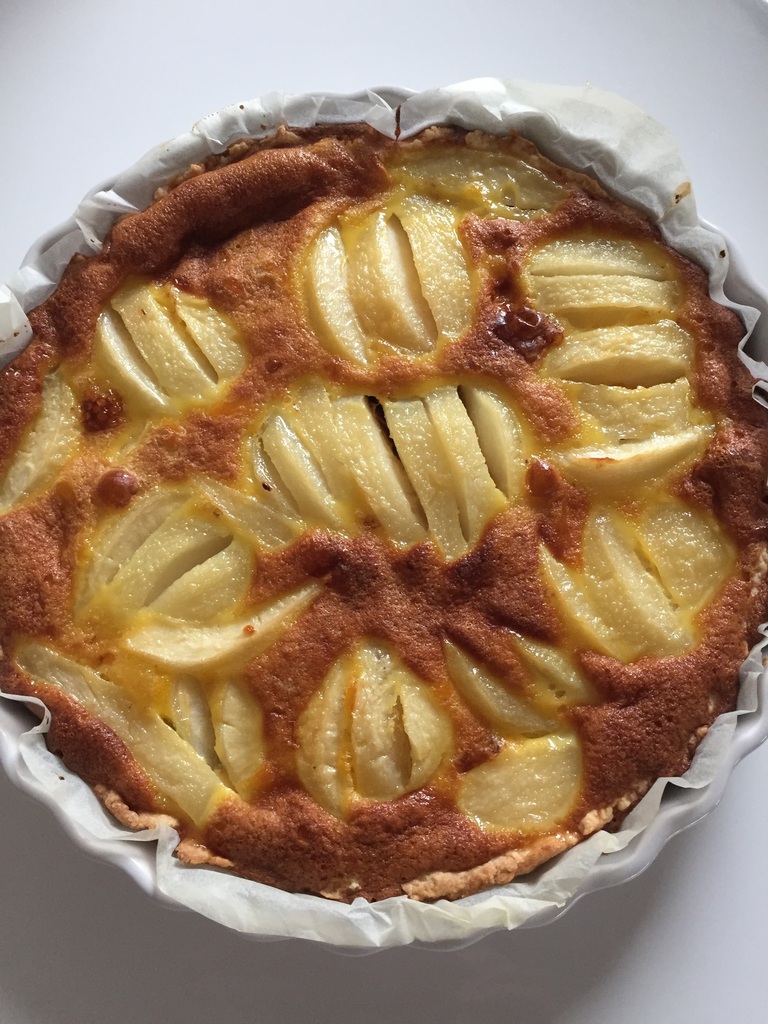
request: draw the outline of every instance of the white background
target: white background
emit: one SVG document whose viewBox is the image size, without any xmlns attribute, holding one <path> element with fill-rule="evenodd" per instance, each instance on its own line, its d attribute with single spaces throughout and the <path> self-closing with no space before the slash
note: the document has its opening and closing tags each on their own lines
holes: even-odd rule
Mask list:
<svg viewBox="0 0 768 1024">
<path fill-rule="evenodd" d="M 578 85 L 590 81 L 636 102 L 674 131 L 686 160 L 702 214 L 732 236 L 758 282 L 768 288 L 768 4 L 763 0 L 442 0 L 390 0 L 379 11 L 364 3 L 311 4 L 305 0 L 219 0 L 204 6 L 191 0 L 0 0 L 0 280 L 10 275 L 37 236 L 69 215 L 85 191 L 216 108 L 270 91 L 350 91 L 389 83 L 420 89 L 486 74 Z M 350 1021 L 380 1024 L 524 1022 L 528 1024 L 666 1024 L 675 1022 L 762 1024 L 768 1017 L 768 745 L 737 767 L 723 802 L 709 818 L 672 842 L 645 875 L 623 886 L 584 899 L 559 921 L 539 929 L 497 934 L 459 952 L 404 949 L 352 958 L 296 941 L 267 944 L 246 940 L 188 912 L 173 912 L 142 894 L 128 877 L 76 850 L 47 811 L 0 779 L 0 1024 L 323 1024 Z"/>
</svg>

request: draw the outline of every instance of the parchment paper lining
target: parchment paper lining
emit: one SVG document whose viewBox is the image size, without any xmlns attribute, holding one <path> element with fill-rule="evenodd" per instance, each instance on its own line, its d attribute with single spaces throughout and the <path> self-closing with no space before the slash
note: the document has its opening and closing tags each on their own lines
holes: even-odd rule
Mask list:
<svg viewBox="0 0 768 1024">
<path fill-rule="evenodd" d="M 156 189 L 185 168 L 245 137 L 264 137 L 283 124 L 295 127 L 365 121 L 392 138 L 399 127 L 402 138 L 433 124 L 452 124 L 499 134 L 511 128 L 529 137 L 554 161 L 596 175 L 605 187 L 646 211 L 659 223 L 667 241 L 709 270 L 711 296 L 738 312 L 747 328 L 742 351 L 760 316 L 755 308 L 731 302 L 722 292 L 728 269 L 728 248 L 722 236 L 700 224 L 685 170 L 669 133 L 631 103 L 590 86 L 573 88 L 494 79 L 480 79 L 420 94 L 397 89 L 372 90 L 350 96 L 271 94 L 202 119 L 189 133 L 156 148 L 112 182 L 89 192 L 69 222 L 37 242 L 7 286 L 0 287 L 0 363 L 5 364 L 27 345 L 32 333 L 25 314 L 52 293 L 66 264 L 75 253 L 95 254 L 119 216 L 148 206 Z M 682 778 L 658 780 L 613 836 L 601 831 L 524 879 L 451 903 L 420 904 L 402 897 L 371 904 L 359 899 L 349 906 L 310 896 L 289 894 L 212 869 L 183 866 L 172 855 L 178 836 L 167 826 L 134 834 L 116 825 L 88 787 L 47 751 L 43 737 L 49 718 L 17 740 L 3 734 L 0 752 L 9 771 L 65 816 L 69 829 L 90 849 L 96 839 L 108 855 L 116 840 L 157 841 L 156 891 L 229 927 L 259 938 L 298 937 L 361 950 L 419 942 L 462 944 L 494 929 L 519 927 L 534 918 L 548 919 L 582 892 L 598 887 L 602 856 L 622 850 L 640 833 L 661 827 L 662 839 L 649 844 L 648 863 L 665 838 L 663 820 L 669 807 L 659 807 L 667 785 L 689 791 L 689 817 L 669 814 L 668 836 L 709 810 L 691 793 L 709 787 L 713 807 L 727 773 L 743 752 L 733 745 L 738 715 L 757 711 L 766 682 L 761 653 L 764 644 L 754 650 L 744 668 L 738 711 L 720 717 L 702 742 L 688 772 Z M 741 354 L 754 376 L 768 378 L 768 366 Z M 768 730 L 768 723 L 752 733 L 755 746 Z M 647 865 L 634 863 L 627 877 Z"/>
</svg>

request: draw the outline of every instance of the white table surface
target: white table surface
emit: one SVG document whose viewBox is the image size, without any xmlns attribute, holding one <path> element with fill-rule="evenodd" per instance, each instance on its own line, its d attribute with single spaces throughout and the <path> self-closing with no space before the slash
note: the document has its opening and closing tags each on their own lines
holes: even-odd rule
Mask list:
<svg viewBox="0 0 768 1024">
<path fill-rule="evenodd" d="M 488 74 L 576 85 L 590 81 L 638 103 L 674 131 L 686 159 L 703 215 L 726 230 L 744 254 L 755 279 L 768 287 L 768 4 L 763 0 L 463 0 L 391 0 L 379 10 L 362 3 L 311 4 L 302 0 L 220 0 L 204 5 L 188 0 L 61 0 L 0 0 L 0 280 L 11 274 L 36 236 L 68 216 L 85 190 L 220 106 L 271 91 L 349 91 L 387 83 L 423 88 Z M 246 940 L 190 913 L 172 911 L 150 899 L 117 869 L 89 858 L 71 844 L 49 813 L 0 777 L 0 1024 L 202 1024 L 376 1022 L 576 1024 L 675 1022 L 762 1024 L 768 1017 L 768 814 L 768 744 L 737 767 L 722 803 L 706 820 L 673 841 L 642 878 L 584 899 L 559 921 L 542 928 L 494 935 L 459 952 L 401 949 L 353 959 L 297 941 L 268 944 Z"/>
</svg>

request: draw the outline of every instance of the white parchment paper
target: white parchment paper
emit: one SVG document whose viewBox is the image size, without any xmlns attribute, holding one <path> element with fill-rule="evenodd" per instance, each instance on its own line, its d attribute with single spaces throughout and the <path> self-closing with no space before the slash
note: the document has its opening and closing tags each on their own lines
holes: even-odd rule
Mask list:
<svg viewBox="0 0 768 1024">
<path fill-rule="evenodd" d="M 737 310 L 747 327 L 743 347 L 758 322 L 758 309 L 730 302 L 723 290 L 729 266 L 729 247 L 721 235 L 700 223 L 687 176 L 670 134 L 638 108 L 616 96 L 588 86 L 572 88 L 493 79 L 480 79 L 420 94 L 397 89 L 370 90 L 350 96 L 271 94 L 207 117 L 182 136 L 156 148 L 112 182 L 89 192 L 69 222 L 40 240 L 29 252 L 22 267 L 0 291 L 0 362 L 8 362 L 32 337 L 26 313 L 50 295 L 72 255 L 96 253 L 119 216 L 148 206 L 156 189 L 171 177 L 242 138 L 267 136 L 283 123 L 295 127 L 365 121 L 389 137 L 411 135 L 431 124 L 451 124 L 500 134 L 512 128 L 530 137 L 552 160 L 595 175 L 610 190 L 646 211 L 659 223 L 667 240 L 708 270 L 712 296 Z M 178 837 L 167 827 L 135 834 L 116 826 L 89 789 L 46 749 L 43 738 L 48 719 L 19 738 L 7 727 L 0 736 L 0 754 L 11 776 L 52 804 L 80 842 L 109 856 L 126 843 L 157 843 L 156 859 L 149 872 L 132 871 L 146 887 L 236 930 L 261 938 L 301 937 L 361 951 L 420 941 L 458 946 L 491 930 L 550 920 L 582 893 L 627 878 L 645 867 L 667 838 L 715 805 L 733 763 L 768 735 L 765 693 L 768 686 L 760 649 L 754 650 L 745 666 L 738 710 L 719 718 L 700 746 L 684 778 L 658 781 L 614 835 L 602 831 L 524 879 L 451 903 L 420 904 L 401 896 L 371 905 L 360 899 L 349 906 L 310 896 L 289 894 L 212 869 L 185 867 L 171 856 Z M 764 363 L 742 356 L 756 377 L 768 377 Z M 768 332 L 763 330 L 757 352 L 768 354 Z M 751 290 L 739 280 L 739 295 Z"/>
</svg>

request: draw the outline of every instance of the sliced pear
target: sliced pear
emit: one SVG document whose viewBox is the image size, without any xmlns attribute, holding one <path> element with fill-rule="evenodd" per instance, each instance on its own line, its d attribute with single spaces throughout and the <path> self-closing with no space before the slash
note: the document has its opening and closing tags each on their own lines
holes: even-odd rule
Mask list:
<svg viewBox="0 0 768 1024">
<path fill-rule="evenodd" d="M 387 658 L 378 666 L 374 657 L 366 652 L 359 656 L 355 684 L 355 697 L 351 721 L 351 744 L 354 786 L 357 793 L 364 798 L 382 801 L 394 799 L 406 791 L 411 769 L 410 746 L 404 725 L 402 706 L 399 700 L 400 679 Z"/>
<path fill-rule="evenodd" d="M 308 260 L 306 289 L 311 312 L 324 342 L 330 350 L 341 356 L 362 364 L 367 360 L 367 339 L 361 327 L 351 301 L 349 290 L 347 259 L 341 235 L 337 227 L 333 226 L 321 232 L 311 249 Z"/>
<path fill-rule="evenodd" d="M 410 673 L 402 672 L 400 681 L 398 699 L 402 717 L 404 731 L 409 745 L 410 763 L 410 772 L 406 781 L 404 792 L 411 792 L 427 784 L 437 771 L 453 745 L 453 732 L 449 716 L 438 705 L 430 688 Z"/>
<path fill-rule="evenodd" d="M 348 514 L 332 493 L 315 457 L 299 439 L 289 423 L 289 417 L 274 412 L 267 420 L 259 433 L 265 451 L 301 515 L 309 524 L 339 530 L 350 530 L 353 526 Z"/>
<path fill-rule="evenodd" d="M 288 515 L 280 508 L 276 509 L 271 492 L 265 492 L 257 498 L 246 496 L 222 483 L 206 478 L 197 478 L 196 488 L 206 496 L 231 522 L 239 527 L 260 547 L 270 550 L 285 547 L 297 537 L 303 522 L 296 512 Z"/>
<path fill-rule="evenodd" d="M 392 800 L 423 785 L 436 770 L 451 745 L 452 733 L 448 716 L 436 703 L 427 686 L 396 663 L 379 648 L 367 644 L 357 654 L 355 697 L 351 723 L 352 764 L 355 789 L 362 798 L 383 801 Z"/>
<path fill-rule="evenodd" d="M 121 392 L 155 412 L 162 412 L 171 409 L 171 400 L 151 367 L 136 346 L 130 333 L 119 316 L 114 310 L 107 308 L 99 316 L 96 327 L 94 355 L 101 364 L 108 378 L 115 383 Z"/>
<path fill-rule="evenodd" d="M 543 545 L 539 550 L 545 580 L 552 589 L 567 623 L 576 632 L 578 639 L 589 647 L 610 655 L 622 661 L 630 661 L 634 656 L 634 650 L 609 623 L 595 606 L 592 599 L 585 591 L 585 583 L 577 574 L 559 563 Z"/>
<path fill-rule="evenodd" d="M 19 667 L 36 681 L 59 687 L 107 725 L 129 748 L 138 763 L 161 793 L 169 797 L 195 822 L 203 823 L 221 799 L 233 795 L 206 761 L 172 728 L 155 713 L 136 705 L 109 679 L 49 648 L 36 643 L 27 643 L 18 651 L 16 660 Z"/>
<path fill-rule="evenodd" d="M 538 169 L 517 158 L 491 158 L 487 165 L 487 179 L 482 190 L 491 215 L 509 216 L 515 219 L 527 220 L 540 215 L 554 208 L 562 199 L 566 190 Z"/>
<path fill-rule="evenodd" d="M 347 707 L 347 693 L 351 683 L 344 662 L 340 660 L 331 670 L 320 689 L 312 698 L 299 719 L 297 733 L 298 744 L 297 769 L 301 782 L 316 801 L 328 811 L 338 817 L 345 815 L 352 799 L 353 788 L 350 768 L 345 757 L 349 744 L 348 737 L 350 725 Z"/>
<path fill-rule="evenodd" d="M 256 613 L 229 624 L 217 626 L 196 626 L 182 620 L 154 615 L 147 625 L 141 625 L 124 641 L 128 648 L 156 662 L 180 672 L 202 671 L 248 660 L 275 640 L 278 634 L 288 628 L 320 590 L 318 584 L 310 584 Z"/>
<path fill-rule="evenodd" d="M 569 814 L 580 794 L 582 770 L 582 755 L 579 740 L 573 732 L 564 731 L 553 735 L 508 742 L 492 760 L 469 771 L 462 778 L 457 802 L 460 810 L 479 824 L 482 828 L 512 830 L 523 833 L 530 833 L 552 829 Z"/>
<path fill-rule="evenodd" d="M 594 421 L 607 442 L 647 441 L 656 434 L 673 434 L 685 431 L 693 417 L 690 385 L 685 377 L 674 382 L 637 388 L 584 384 L 565 384 L 564 389 L 568 398 Z"/>
<path fill-rule="evenodd" d="M 654 323 L 673 312 L 679 300 L 679 289 L 676 283 L 620 274 L 584 274 L 552 277 L 532 275 L 530 288 L 532 297 L 538 307 L 576 327 L 588 329 L 618 325 L 645 324 Z"/>
<path fill-rule="evenodd" d="M 214 769 L 218 763 L 218 758 L 214 749 L 215 738 L 210 709 L 203 689 L 198 680 L 190 676 L 179 676 L 172 682 L 170 693 L 170 712 L 171 723 L 178 734 Z"/>
<path fill-rule="evenodd" d="M 584 534 L 584 572 L 595 607 L 605 620 L 617 631 L 636 657 L 646 654 L 663 655 L 679 654 L 691 647 L 694 638 L 688 627 L 680 619 L 668 595 L 651 570 L 640 558 L 635 548 L 636 540 L 629 526 L 614 513 L 604 510 L 593 515 L 587 523 Z"/>
<path fill-rule="evenodd" d="M 277 469 L 272 462 L 264 447 L 263 438 L 259 432 L 250 439 L 249 445 L 253 471 L 253 481 L 258 495 L 264 501 L 268 495 L 268 504 L 276 511 L 281 513 L 288 518 L 292 517 L 301 519 L 295 500 L 281 478 Z"/>
<path fill-rule="evenodd" d="M 284 414 L 290 417 L 291 427 L 316 461 L 334 498 L 348 507 L 354 503 L 357 491 L 349 465 L 346 446 L 338 428 L 336 414 L 327 390 L 319 381 L 313 381 L 301 389 L 292 404 L 290 411 Z"/>
<path fill-rule="evenodd" d="M 248 800 L 254 796 L 258 783 L 258 774 L 264 762 L 265 748 L 262 710 L 254 698 L 238 683 L 230 681 L 221 686 L 211 705 L 215 735 L 215 750 L 235 789 L 243 799 Z"/>
<path fill-rule="evenodd" d="M 407 234 L 422 290 L 440 335 L 448 339 L 457 339 L 469 329 L 472 315 L 472 289 L 466 254 L 458 234 L 456 213 L 449 205 L 420 196 L 414 196 L 402 201 L 397 208 L 397 215 Z"/>
<path fill-rule="evenodd" d="M 349 533 L 358 532 L 358 520 L 373 513 L 397 546 L 408 546 L 425 538 L 425 520 L 416 495 L 367 400 L 361 396 L 343 396 L 332 399 L 326 388 L 317 382 L 311 382 L 299 391 L 291 404 L 272 414 L 260 433 L 261 446 L 253 450 L 259 501 L 269 508 L 279 509 L 289 530 L 316 524 Z M 260 530 L 266 534 L 267 523 L 259 523 Z"/>
<path fill-rule="evenodd" d="M 399 461 L 393 452 L 368 402 L 358 395 L 333 400 L 339 439 L 343 442 L 344 457 L 367 504 L 394 544 L 400 547 L 407 547 L 426 539 L 426 521 L 415 492 Z"/>
<path fill-rule="evenodd" d="M 301 717 L 298 729 L 299 752 L 297 761 L 300 778 L 312 797 L 337 817 L 345 817 L 356 800 L 388 801 L 424 786 L 434 774 L 452 747 L 452 728 L 447 714 L 439 707 L 429 687 L 398 663 L 382 647 L 368 642 L 334 665 L 319 691 L 314 695 Z"/>
<path fill-rule="evenodd" d="M 468 329 L 472 311 L 471 281 L 463 246 L 457 233 L 457 215 L 449 205 L 421 196 L 411 196 L 400 201 L 395 208 L 376 212 L 359 225 L 345 225 L 341 232 L 334 225 L 320 233 L 308 255 L 306 285 L 310 317 L 327 348 L 362 365 L 370 355 L 370 339 L 381 339 L 396 348 L 414 352 L 427 351 L 433 347 L 438 333 L 453 340 Z"/>
<path fill-rule="evenodd" d="M 375 338 L 379 338 L 396 348 L 416 353 L 429 351 L 434 347 L 437 331 L 430 309 L 424 297 L 407 235 L 398 219 L 381 211 L 370 217 L 356 233 L 354 241 L 348 248 L 350 256 L 350 292 L 355 309 L 365 330 Z"/>
<path fill-rule="evenodd" d="M 147 540 L 176 512 L 189 500 L 189 492 L 173 488 L 158 488 L 131 501 L 130 507 L 118 516 L 110 516 L 89 544 L 90 554 L 80 588 L 77 612 L 81 613 L 98 592 L 113 580 L 120 568 L 130 560 Z"/>
<path fill-rule="evenodd" d="M 563 342 L 551 348 L 542 360 L 541 371 L 545 374 L 564 379 L 594 384 L 617 385 L 628 387 L 651 386 L 676 380 L 690 371 L 693 348 L 692 337 L 672 320 L 662 320 L 656 324 L 605 328 L 570 333 Z"/>
<path fill-rule="evenodd" d="M 593 686 L 577 667 L 572 657 L 550 645 L 538 642 L 526 637 L 516 636 L 515 641 L 516 651 L 529 674 L 529 692 L 535 704 L 546 712 L 553 713 L 563 707 L 595 703 L 598 696 Z"/>
<path fill-rule="evenodd" d="M 6 511 L 46 482 L 71 454 L 74 449 L 78 434 L 75 399 L 68 385 L 56 371 L 46 377 L 42 386 L 41 405 L 31 428 L 22 439 L 10 464 L 0 487 L 0 513 Z"/>
<path fill-rule="evenodd" d="M 138 282 L 124 286 L 111 300 L 112 308 L 118 313 L 136 348 L 152 371 L 163 391 L 171 397 L 186 396 L 200 399 L 209 396 L 216 381 L 212 367 L 199 351 L 180 321 L 173 317 L 162 300 L 165 296 L 159 287 Z"/>
<path fill-rule="evenodd" d="M 508 503 L 490 473 L 472 421 L 455 387 L 442 387 L 417 398 L 385 401 L 385 414 L 396 453 L 390 444 L 369 403 L 363 396 L 342 396 L 332 399 L 327 389 L 314 381 L 303 388 L 290 405 L 271 414 L 260 432 L 262 447 L 257 473 L 279 507 L 298 509 L 300 519 L 309 526 L 315 523 L 351 534 L 357 532 L 359 519 L 373 513 L 397 546 L 408 546 L 425 538 L 425 519 L 434 538 L 450 557 L 456 557 L 477 541 L 486 525 Z M 501 421 L 509 433 L 513 421 L 508 417 Z"/>
<path fill-rule="evenodd" d="M 169 286 L 168 292 L 177 313 L 194 342 L 201 351 L 215 371 L 219 382 L 231 380 L 241 372 L 245 364 L 245 355 L 237 328 L 229 322 L 202 297 L 191 295 L 174 286 Z"/>
<path fill-rule="evenodd" d="M 244 599 L 251 582 L 253 570 L 253 560 L 249 546 L 236 538 L 225 548 L 180 576 L 149 605 L 153 610 L 173 617 L 200 622 L 209 620 L 238 604 Z"/>
<path fill-rule="evenodd" d="M 434 426 L 445 457 L 451 467 L 454 491 L 457 498 L 463 533 L 469 545 L 474 547 L 489 520 L 506 506 L 506 499 L 496 486 L 490 474 L 472 422 L 455 388 L 447 386 L 434 389 L 425 396 L 425 405 Z"/>
<path fill-rule="evenodd" d="M 531 255 L 527 267 L 529 273 L 543 276 L 593 274 L 630 275 L 657 280 L 662 280 L 669 275 L 668 261 L 656 246 L 642 245 L 624 239 L 592 238 L 575 237 L 566 239 L 560 239 L 545 245 Z"/>
<path fill-rule="evenodd" d="M 452 467 L 422 398 L 412 398 L 383 402 L 388 429 L 396 445 L 397 451 L 426 515 L 432 537 L 448 558 L 454 559 L 466 552 L 468 545 L 462 530 L 459 502 L 455 493 Z"/>
<path fill-rule="evenodd" d="M 120 289 L 97 321 L 95 353 L 108 378 L 112 379 L 128 397 L 157 412 L 169 410 L 177 398 L 204 400 L 212 398 L 218 385 L 235 377 L 245 365 L 245 356 L 238 330 L 203 298 L 186 293 L 174 286 L 134 280 Z"/>
<path fill-rule="evenodd" d="M 227 524 L 193 515 L 187 505 L 178 512 L 164 521 L 135 551 L 120 567 L 109 584 L 103 587 L 100 596 L 101 603 L 111 609 L 113 614 L 123 620 L 144 606 L 150 605 L 176 582 L 182 589 L 181 578 L 224 549 L 233 540 Z M 172 594 L 168 603 L 175 604 Z M 188 583 L 194 584 L 194 576 Z"/>
<path fill-rule="evenodd" d="M 443 646 L 446 663 L 450 677 L 460 695 L 473 711 L 504 735 L 540 736 L 553 732 L 558 727 L 555 720 L 541 713 L 524 697 L 511 692 L 488 671 L 450 641 L 444 641 Z"/>
<path fill-rule="evenodd" d="M 713 427 L 690 427 L 670 436 L 654 436 L 647 440 L 599 448 L 575 449 L 554 456 L 568 478 L 589 490 L 609 489 L 614 493 L 646 486 L 675 471 L 680 472 L 703 451 L 713 431 Z"/>
<path fill-rule="evenodd" d="M 522 431 L 517 417 L 509 405 L 492 390 L 472 385 L 461 385 L 459 392 L 474 426 L 482 453 L 493 481 L 509 501 L 515 501 L 522 493 L 525 470 L 525 460 Z"/>
<path fill-rule="evenodd" d="M 675 602 L 685 608 L 697 609 L 711 597 L 732 568 L 735 556 L 733 546 L 714 519 L 681 503 L 672 501 L 647 508 L 641 518 L 638 531 L 643 550 L 648 559 L 654 566 L 665 588 Z"/>
<path fill-rule="evenodd" d="M 516 157 L 503 157 L 466 146 L 466 150 L 422 155 L 408 160 L 402 169 L 398 168 L 395 174 L 406 182 L 406 187 L 416 188 L 428 194 L 434 187 L 434 182 L 439 180 L 441 194 L 460 204 L 485 216 L 526 220 L 541 215 L 554 207 L 565 194 L 565 190 L 542 172 Z"/>
</svg>

